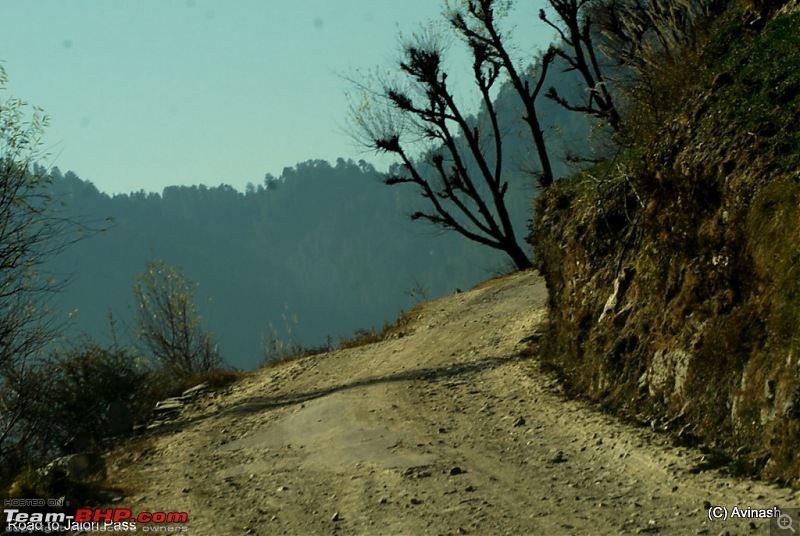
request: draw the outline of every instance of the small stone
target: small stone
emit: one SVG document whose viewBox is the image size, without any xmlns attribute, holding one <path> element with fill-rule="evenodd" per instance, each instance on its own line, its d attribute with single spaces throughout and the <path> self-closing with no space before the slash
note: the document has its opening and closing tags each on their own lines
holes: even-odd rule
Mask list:
<svg viewBox="0 0 800 536">
<path fill-rule="evenodd" d="M 174 398 L 170 398 L 158 402 L 152 412 L 159 416 L 166 414 L 180 411 L 184 404 L 180 399 Z"/>
<path fill-rule="evenodd" d="M 450 470 L 449 475 L 454 476 L 459 475 L 465 473 L 465 471 L 460 468 L 461 467 L 455 466 Z"/>
<path fill-rule="evenodd" d="M 414 497 L 410 499 L 410 503 L 414 505 L 417 505 L 422 504 L 423 501 L 421 499 Z"/>
<path fill-rule="evenodd" d="M 525 425 L 526 423 L 525 419 L 524 418 L 520 416 L 514 421 L 513 426 L 514 427 L 520 427 Z"/>
<path fill-rule="evenodd" d="M 339 512 L 337 511 L 332 515 L 331 520 L 332 522 L 336 522 L 340 520 L 341 518 Z"/>
<path fill-rule="evenodd" d="M 182 393 L 181 398 L 188 399 L 192 398 L 205 391 L 209 389 L 209 384 L 205 383 L 201 383 L 191 388 L 186 390 Z"/>
</svg>

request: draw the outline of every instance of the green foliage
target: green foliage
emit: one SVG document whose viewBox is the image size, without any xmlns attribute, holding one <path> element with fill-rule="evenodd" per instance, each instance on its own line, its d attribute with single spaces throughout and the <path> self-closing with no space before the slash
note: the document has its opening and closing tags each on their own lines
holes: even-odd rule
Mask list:
<svg viewBox="0 0 800 536">
<path fill-rule="evenodd" d="M 259 188 L 247 196 L 225 187 L 178 187 L 164 193 L 106 196 L 68 172 L 54 182 L 54 193 L 67 199 L 70 213 L 110 215 L 118 223 L 106 233 L 78 243 L 52 262 L 51 271 L 76 274 L 68 287 L 53 303 L 67 310 L 79 309 L 75 325 L 98 339 L 104 338 L 106 305 L 132 326 L 131 282 L 149 258 L 165 258 L 173 265 L 186 267 L 202 294 L 213 297 L 213 303 L 199 297 L 194 302 L 205 326 L 212 327 L 222 355 L 233 365 L 244 369 L 258 366 L 262 354 L 260 334 L 270 322 L 278 328 L 280 338 L 287 340 L 281 319 L 286 302 L 302 321 L 303 344 L 322 346 L 328 333 L 335 339 L 363 326 L 379 326 L 413 301 L 404 293 L 418 280 L 424 282 L 432 298 L 479 282 L 500 256 L 450 234 L 441 235 L 408 222 L 403 214 L 415 208 L 412 193 L 384 187 L 377 172 L 367 163 L 341 160 L 335 163 L 309 161 L 284 170 L 279 178 L 270 179 L 278 188 Z M 530 190 L 512 188 L 507 195 L 519 226 L 530 217 Z"/>
<path fill-rule="evenodd" d="M 132 348 L 121 347 L 116 341 L 111 346 L 104 346 L 87 337 L 67 348 L 55 350 L 49 358 L 37 364 L 26 385 L 39 393 L 38 404 L 31 406 L 21 416 L 22 427 L 28 432 L 24 450 L 11 451 L 9 456 L 0 467 L 0 473 L 8 480 L 23 467 L 39 467 L 56 457 L 71 450 L 102 450 L 103 441 L 109 436 L 109 404 L 121 403 L 129 409 L 134 423 L 146 422 L 150 418 L 152 409 L 158 401 L 201 383 L 206 383 L 213 388 L 225 387 L 240 377 L 237 373 L 217 368 L 196 372 L 188 376 L 176 375 L 171 368 L 155 365 Z M 91 490 L 71 482 L 56 469 L 45 471 L 29 471 L 17 479 L 17 491 L 24 490 L 58 496 L 67 492 L 83 494 Z"/>
<path fill-rule="evenodd" d="M 634 263 L 637 274 L 653 282 L 660 282 L 664 280 L 668 266 L 664 259 L 664 254 L 654 242 L 640 247 L 638 256 Z"/>
<path fill-rule="evenodd" d="M 797 442 L 800 435 L 800 381 L 796 357 L 800 351 L 800 140 L 800 14 L 782 15 L 753 24 L 752 15 L 735 8 L 713 22 L 706 37 L 674 58 L 668 66 L 644 77 L 635 97 L 653 100 L 626 110 L 627 127 L 635 126 L 635 156 L 624 155 L 621 173 L 606 163 L 558 185 L 538 200 L 534 244 L 551 293 L 552 325 L 548 340 L 552 360 L 574 388 L 630 416 L 675 422 L 704 441 L 736 454 L 736 470 L 759 473 L 761 477 L 798 481 Z M 608 234 L 596 223 L 615 221 L 624 223 Z M 586 177 L 597 170 L 606 177 L 594 183 Z"/>
<path fill-rule="evenodd" d="M 681 108 L 697 81 L 697 67 L 694 63 L 696 52 L 700 48 L 714 20 L 726 10 L 727 2 L 722 0 L 631 0 L 626 2 L 606 1 L 589 3 L 592 25 L 601 49 L 610 60 L 621 67 L 615 73 L 614 94 L 623 116 L 617 139 L 627 147 L 635 146 L 645 140 L 673 114 Z"/>
<path fill-rule="evenodd" d="M 762 18 L 770 18 L 779 10 L 790 1 L 788 0 L 740 0 L 742 4 L 749 10 L 753 12 L 754 23 L 762 22 Z"/>
<path fill-rule="evenodd" d="M 709 59 L 721 74 L 717 78 L 717 83 L 721 86 L 715 112 L 720 113 L 722 121 L 736 122 L 737 127 L 749 132 L 760 149 L 774 152 L 776 163 L 781 169 L 792 169 L 800 163 L 800 132 L 796 127 L 796 119 L 800 110 L 800 14 L 782 15 L 769 22 L 762 31 L 754 35 L 743 27 L 741 21 L 736 19 L 723 27 L 715 39 Z M 721 59 L 721 66 L 715 65 Z"/>
<path fill-rule="evenodd" d="M 57 229 L 46 213 L 47 203 L 45 188 L 47 177 L 29 172 L 39 155 L 40 137 L 48 120 L 39 109 L 34 109 L 30 118 L 26 117 L 27 104 L 19 99 L 10 98 L 0 101 L 0 373 L 13 369 L 45 343 L 47 334 L 40 326 L 43 318 L 42 295 L 48 285 L 41 283 L 37 269 L 48 254 L 47 242 L 57 236 Z M 7 78 L 0 65 L 0 91 L 4 91 Z M 5 431 L 0 427 L 0 438 Z"/>
<path fill-rule="evenodd" d="M 788 345 L 796 352 L 800 352 L 800 223 L 800 185 L 797 180 L 793 180 L 784 176 L 767 184 L 758 191 L 752 202 L 752 206 L 747 223 L 749 236 L 753 237 L 751 246 L 755 263 L 758 271 L 771 274 L 775 289 L 772 295 L 773 314 L 771 327 L 774 334 L 778 336 L 782 343 Z"/>
</svg>

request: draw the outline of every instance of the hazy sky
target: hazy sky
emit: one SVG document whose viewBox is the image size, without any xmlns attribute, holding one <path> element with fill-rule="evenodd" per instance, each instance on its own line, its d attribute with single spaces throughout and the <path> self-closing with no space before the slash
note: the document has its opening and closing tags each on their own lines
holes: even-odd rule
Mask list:
<svg viewBox="0 0 800 536">
<path fill-rule="evenodd" d="M 353 88 L 343 77 L 389 64 L 398 57 L 398 33 L 411 34 L 427 21 L 440 19 L 441 0 L 1 0 L 0 57 L 10 79 L 6 93 L 42 107 L 52 120 L 45 139 L 49 164 L 73 171 L 105 192 L 158 191 L 171 184 L 229 184 L 242 190 L 247 182 L 260 183 L 267 172 L 278 176 L 283 168 L 315 157 L 333 161 L 338 157 L 375 160 L 348 137 L 346 92 Z M 511 18 L 521 47 L 532 52 L 550 41 L 553 33 L 535 18 L 542 0 L 520 0 Z"/>
</svg>

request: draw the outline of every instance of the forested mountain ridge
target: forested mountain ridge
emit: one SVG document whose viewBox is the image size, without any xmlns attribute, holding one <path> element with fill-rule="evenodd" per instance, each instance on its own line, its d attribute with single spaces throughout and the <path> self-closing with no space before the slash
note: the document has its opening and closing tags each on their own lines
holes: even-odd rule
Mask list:
<svg viewBox="0 0 800 536">
<path fill-rule="evenodd" d="M 54 187 L 65 213 L 108 228 L 74 245 L 50 264 L 47 269 L 70 280 L 55 302 L 62 313 L 77 310 L 73 327 L 102 338 L 108 331 L 108 310 L 125 323 L 133 302 L 132 281 L 148 260 L 159 258 L 183 269 L 199 286 L 197 303 L 207 328 L 215 332 L 222 352 L 231 364 L 247 368 L 259 364 L 261 338 L 272 334 L 306 344 L 320 344 L 328 334 L 335 337 L 387 321 L 413 302 L 404 293 L 418 283 L 436 295 L 475 283 L 500 261 L 478 248 L 456 238 L 424 236 L 404 220 L 401 192 L 380 186 L 378 174 L 370 166 L 341 160 L 335 165 L 313 160 L 285 170 L 280 178 L 268 177 L 264 185 L 241 193 L 228 186 L 167 187 L 161 194 L 139 192 L 128 195 L 107 196 L 71 172 L 61 176 L 56 169 Z"/>
<path fill-rule="evenodd" d="M 313 159 L 284 169 L 279 178 L 267 174 L 261 184 L 248 186 L 243 193 L 229 186 L 171 186 L 158 193 L 141 191 L 109 196 L 74 173 L 52 169 L 54 195 L 60 202 L 64 215 L 88 221 L 91 227 L 107 229 L 84 239 L 55 259 L 47 269 L 70 282 L 53 302 L 63 316 L 74 310 L 72 331 L 84 331 L 102 341 L 108 337 L 108 311 L 125 325 L 133 302 L 132 281 L 150 259 L 161 259 L 181 269 L 199 285 L 197 301 L 205 326 L 214 332 L 224 358 L 232 365 L 249 369 L 262 361 L 262 341 L 274 335 L 287 342 L 315 345 L 350 334 L 355 330 L 381 326 L 417 301 L 466 288 L 508 267 L 502 254 L 436 228 L 407 220 L 421 201 L 417 192 L 408 188 L 388 188 L 382 184 L 385 175 L 363 160 L 357 162 L 340 158 L 336 163 Z M 518 123 L 523 110 L 511 87 L 503 87 L 495 100 L 505 130 L 503 164 L 510 187 L 505 200 L 520 237 L 531 217 L 535 183 L 531 143 Z M 589 120 L 544 100 L 542 116 L 552 142 L 558 177 L 571 172 L 566 156 L 589 149 L 573 142 L 588 134 Z M 552 82 L 568 92 L 569 75 L 561 75 Z"/>
</svg>

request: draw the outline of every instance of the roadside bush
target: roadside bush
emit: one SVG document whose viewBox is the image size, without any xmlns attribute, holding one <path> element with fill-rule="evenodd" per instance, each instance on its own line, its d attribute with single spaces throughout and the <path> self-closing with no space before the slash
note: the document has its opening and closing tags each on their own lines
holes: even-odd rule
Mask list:
<svg viewBox="0 0 800 536">
<path fill-rule="evenodd" d="M 76 437 L 98 440 L 107 435 L 108 425 L 107 409 L 110 403 L 120 402 L 129 408 L 134 419 L 140 420 L 146 417 L 160 394 L 156 382 L 156 375 L 149 363 L 132 350 L 115 347 L 104 347 L 92 340 L 85 340 L 75 347 L 55 352 L 46 365 L 53 385 L 46 397 L 47 403 L 42 412 L 41 440 L 57 449 Z"/>
</svg>

